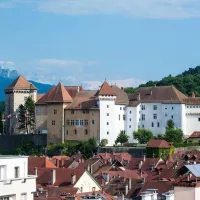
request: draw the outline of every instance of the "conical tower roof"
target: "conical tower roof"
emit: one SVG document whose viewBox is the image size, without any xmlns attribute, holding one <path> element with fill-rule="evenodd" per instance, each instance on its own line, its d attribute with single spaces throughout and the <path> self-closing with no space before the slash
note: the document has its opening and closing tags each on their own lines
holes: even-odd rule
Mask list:
<svg viewBox="0 0 200 200">
<path fill-rule="evenodd" d="M 110 85 L 105 81 L 104 82 L 101 87 L 101 88 L 97 93 L 97 95 L 116 95 L 115 91 L 114 91 Z"/>
<path fill-rule="evenodd" d="M 7 87 L 6 90 L 11 89 L 31 89 L 35 90 L 34 89 L 36 90 L 37 88 L 35 86 L 22 76 L 20 75 L 17 79 L 12 82 L 12 84 Z"/>
<path fill-rule="evenodd" d="M 72 98 L 69 94 L 68 91 L 67 91 L 62 83 L 60 83 L 55 87 L 53 88 L 48 96 L 47 100 L 45 101 L 48 102 L 72 102 Z"/>
</svg>

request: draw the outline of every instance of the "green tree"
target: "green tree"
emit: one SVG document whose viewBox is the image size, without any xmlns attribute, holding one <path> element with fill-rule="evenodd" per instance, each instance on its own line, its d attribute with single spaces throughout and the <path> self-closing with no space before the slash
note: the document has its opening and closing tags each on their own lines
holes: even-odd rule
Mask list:
<svg viewBox="0 0 200 200">
<path fill-rule="evenodd" d="M 26 113 L 26 109 L 24 105 L 21 104 L 18 109 L 18 120 L 19 124 L 18 129 L 21 131 L 27 130 L 27 125 L 25 117 Z"/>
<path fill-rule="evenodd" d="M 137 130 L 139 131 L 134 131 L 133 134 L 134 139 L 138 140 L 140 144 L 146 144 L 149 140 L 153 138 L 153 134 L 150 130 L 146 130 L 146 129 L 141 128 L 139 129 Z"/>
<path fill-rule="evenodd" d="M 28 97 L 26 101 L 24 107 L 25 105 L 26 113 L 26 120 L 28 131 L 29 133 L 34 131 L 35 119 L 35 104 L 32 98 L 30 97 Z"/>
<path fill-rule="evenodd" d="M 124 131 L 120 131 L 119 135 L 118 135 L 116 140 L 115 141 L 116 145 L 117 143 L 121 143 L 121 147 L 122 145 L 123 144 L 125 143 L 128 142 L 129 136 L 124 133 Z"/>
<path fill-rule="evenodd" d="M 171 119 L 167 121 L 167 125 L 166 130 L 173 129 L 174 129 L 174 124 L 173 119 L 172 121 Z"/>
<path fill-rule="evenodd" d="M 164 135 L 160 133 L 161 134 L 159 134 L 156 136 L 154 136 L 154 139 L 165 139 L 165 136 Z"/>
<path fill-rule="evenodd" d="M 167 129 L 165 135 L 165 140 L 169 142 L 178 143 L 182 143 L 183 141 L 183 131 L 181 129 L 177 129 L 173 128 L 174 129 Z"/>
<path fill-rule="evenodd" d="M 108 144 L 108 140 L 107 139 L 103 139 L 100 141 L 100 145 L 98 146 L 104 147 Z"/>
</svg>

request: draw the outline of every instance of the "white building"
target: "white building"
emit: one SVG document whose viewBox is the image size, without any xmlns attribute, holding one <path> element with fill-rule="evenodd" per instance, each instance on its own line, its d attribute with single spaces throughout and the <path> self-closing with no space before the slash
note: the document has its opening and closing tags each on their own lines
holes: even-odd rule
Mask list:
<svg viewBox="0 0 200 200">
<path fill-rule="evenodd" d="M 36 176 L 30 176 L 27 171 L 28 169 L 28 157 L 24 156 L 0 156 L 0 200 L 33 200 L 33 194 L 36 190 Z"/>
<path fill-rule="evenodd" d="M 190 98 L 186 96 L 182 93 L 172 86 L 162 86 L 158 87 L 154 87 L 149 87 L 141 88 L 137 89 L 136 93 L 129 95 L 129 104 L 126 108 L 126 119 L 127 119 L 125 128 L 126 132 L 130 137 L 130 141 L 133 142 L 133 138 L 132 133 L 140 128 L 144 128 L 152 131 L 155 136 L 160 133 L 164 135 L 168 119 L 172 119 L 174 123 L 176 128 L 182 129 L 185 136 L 192 134 L 192 132 L 200 130 L 200 99 L 194 96 Z"/>
</svg>

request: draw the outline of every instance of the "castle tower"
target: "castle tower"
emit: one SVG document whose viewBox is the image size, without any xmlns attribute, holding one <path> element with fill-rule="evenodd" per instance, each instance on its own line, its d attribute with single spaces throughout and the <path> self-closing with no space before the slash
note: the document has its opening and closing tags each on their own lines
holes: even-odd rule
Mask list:
<svg viewBox="0 0 200 200">
<path fill-rule="evenodd" d="M 5 90 L 6 98 L 5 113 L 6 111 L 6 134 L 13 134 L 17 133 L 17 113 L 19 106 L 20 105 L 25 103 L 26 99 L 30 96 L 36 103 L 37 97 L 37 88 L 31 83 L 22 76 L 20 76 L 15 80 L 14 80 L 12 84 L 8 86 Z"/>
<path fill-rule="evenodd" d="M 100 141 L 103 139 L 108 139 L 108 145 L 113 145 L 117 135 L 115 130 L 116 122 L 115 117 L 116 119 L 115 105 L 116 95 L 114 91 L 110 85 L 105 81 L 102 85 L 96 96 L 98 96 L 98 101 L 100 112 Z"/>
</svg>

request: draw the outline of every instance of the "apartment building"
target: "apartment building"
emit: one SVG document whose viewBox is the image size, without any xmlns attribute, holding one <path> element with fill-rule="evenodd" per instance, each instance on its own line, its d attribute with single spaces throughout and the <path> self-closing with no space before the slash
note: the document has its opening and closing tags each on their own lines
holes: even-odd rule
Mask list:
<svg viewBox="0 0 200 200">
<path fill-rule="evenodd" d="M 28 175 L 28 157 L 24 156 L 0 156 L 0 200 L 33 200 L 34 195 L 32 194 L 37 191 L 36 190 L 36 176 L 34 176 Z"/>
</svg>

